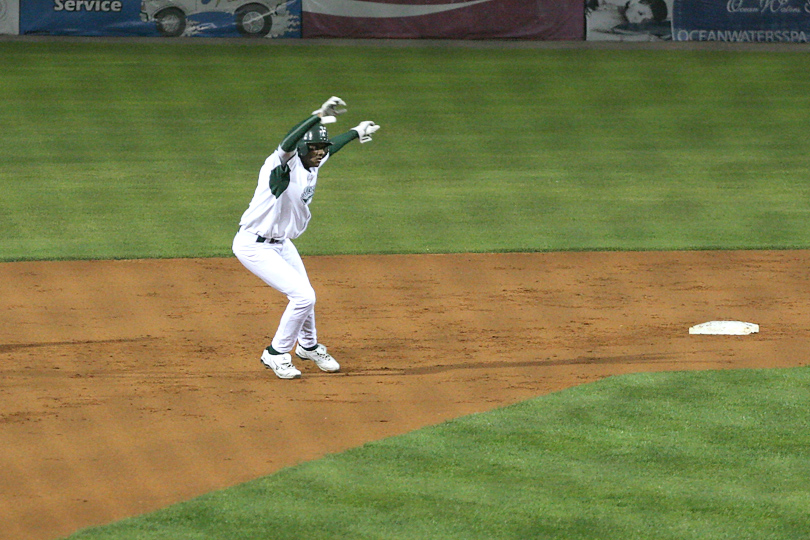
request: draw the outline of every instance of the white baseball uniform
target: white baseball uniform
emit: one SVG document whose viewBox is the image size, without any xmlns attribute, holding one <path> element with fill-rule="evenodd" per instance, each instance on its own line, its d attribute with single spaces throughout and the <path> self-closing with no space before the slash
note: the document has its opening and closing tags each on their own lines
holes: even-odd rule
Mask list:
<svg viewBox="0 0 810 540">
<path fill-rule="evenodd" d="M 232 245 L 233 252 L 242 264 L 266 283 L 287 296 L 289 301 L 270 345 L 262 356 L 262 364 L 273 369 L 280 378 L 298 378 L 301 374 L 290 362 L 288 354 L 298 342 L 296 354 L 302 358 L 313 360 L 322 371 L 333 372 L 339 370 L 339 365 L 318 342 L 314 309 L 316 297 L 302 260 L 292 241 L 305 231 L 311 218 L 309 206 L 314 196 L 320 168 L 333 155 L 352 140 L 359 139 L 361 143 L 371 141 L 371 136 L 379 127 L 374 122 L 364 121 L 348 131 L 330 140 L 323 124 L 336 121 L 335 116 L 347 111 L 337 108 L 345 103 L 334 95 L 309 117 L 294 127 L 282 141 L 278 148 L 265 161 L 260 170 L 256 189 L 247 210 L 242 215 L 239 228 Z"/>
<path fill-rule="evenodd" d="M 282 316 L 280 324 L 271 344 L 274 349 L 280 352 L 290 352 L 297 340 L 304 348 L 318 345 L 314 309 L 316 298 L 301 258 L 292 241 L 303 233 L 311 218 L 309 207 L 316 188 L 319 169 L 328 158 L 328 154 L 318 167 L 306 169 L 295 151 L 286 153 L 280 147 L 268 157 L 260 170 L 258 184 L 251 202 L 241 219 L 239 231 L 233 241 L 233 252 L 242 264 L 266 283 L 287 296 L 289 303 Z M 270 187 L 270 174 L 273 169 L 286 163 L 290 169 L 290 183 L 279 197 L 272 195 Z"/>
<path fill-rule="evenodd" d="M 291 351 L 297 341 L 302 348 L 309 349 L 318 345 L 314 307 L 316 298 L 300 255 L 292 241 L 304 232 L 311 218 L 309 207 L 315 193 L 320 167 L 347 143 L 355 139 L 368 137 L 377 127 L 371 122 L 365 122 L 330 140 L 320 117 L 313 116 L 294 127 L 281 144 L 265 161 L 259 172 L 258 184 L 248 208 L 241 217 L 239 230 L 233 241 L 232 250 L 242 264 L 266 283 L 287 296 L 289 300 L 271 344 L 272 349 L 282 354 Z M 329 149 L 316 165 L 309 161 L 309 167 L 301 160 L 308 148 L 306 143 L 320 143 Z"/>
</svg>

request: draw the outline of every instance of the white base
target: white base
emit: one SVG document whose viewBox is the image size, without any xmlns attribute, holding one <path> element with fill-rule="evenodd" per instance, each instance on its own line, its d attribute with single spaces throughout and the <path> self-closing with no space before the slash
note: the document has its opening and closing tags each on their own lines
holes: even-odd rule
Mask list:
<svg viewBox="0 0 810 540">
<path fill-rule="evenodd" d="M 691 327 L 688 334 L 723 335 L 747 335 L 760 332 L 757 324 L 739 321 L 710 321 Z"/>
</svg>

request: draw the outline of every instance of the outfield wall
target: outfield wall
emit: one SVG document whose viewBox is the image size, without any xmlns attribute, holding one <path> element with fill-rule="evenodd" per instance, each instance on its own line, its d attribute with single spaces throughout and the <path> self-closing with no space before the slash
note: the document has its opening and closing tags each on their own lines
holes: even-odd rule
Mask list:
<svg viewBox="0 0 810 540">
<path fill-rule="evenodd" d="M 807 42 L 810 37 L 810 0 L 0 0 L 0 34 L 107 36 L 163 36 L 236 37 L 278 39 L 323 38 L 427 39 L 494 39 L 592 41 L 650 41 Z"/>
</svg>

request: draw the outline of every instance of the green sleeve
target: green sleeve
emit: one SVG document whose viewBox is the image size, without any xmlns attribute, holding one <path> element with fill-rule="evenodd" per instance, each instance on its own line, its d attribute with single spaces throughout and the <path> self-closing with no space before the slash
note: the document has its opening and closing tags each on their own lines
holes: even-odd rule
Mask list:
<svg viewBox="0 0 810 540">
<path fill-rule="evenodd" d="M 290 182 L 290 168 L 287 164 L 276 166 L 270 173 L 270 189 L 272 194 L 278 199 L 285 190 L 286 190 Z"/>
<path fill-rule="evenodd" d="M 313 115 L 298 124 L 291 129 L 289 133 L 285 136 L 280 145 L 283 151 L 288 152 L 293 151 L 301 138 L 310 128 L 320 122 L 320 117 Z"/>
<path fill-rule="evenodd" d="M 331 156 L 335 154 L 348 143 L 353 140 L 359 138 L 358 133 L 354 130 L 349 130 L 349 131 L 331 138 L 332 145 L 329 148 L 329 152 Z"/>
</svg>

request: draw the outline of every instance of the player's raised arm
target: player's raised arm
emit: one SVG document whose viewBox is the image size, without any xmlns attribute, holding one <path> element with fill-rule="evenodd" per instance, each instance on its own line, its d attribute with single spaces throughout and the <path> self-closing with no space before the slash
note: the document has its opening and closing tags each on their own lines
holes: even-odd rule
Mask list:
<svg viewBox="0 0 810 540">
<path fill-rule="evenodd" d="M 359 124 L 347 132 L 332 138 L 332 145 L 329 151 L 333 155 L 339 151 L 344 146 L 354 139 L 359 139 L 361 143 L 369 142 L 372 140 L 371 135 L 381 127 L 372 121 L 364 121 Z"/>
<path fill-rule="evenodd" d="M 333 96 L 323 103 L 319 109 L 313 111 L 312 115 L 295 126 L 290 131 L 281 142 L 280 147 L 286 155 L 286 160 L 290 159 L 303 135 L 318 123 L 326 124 L 335 122 L 337 115 L 342 114 L 346 112 L 346 103 L 339 97 Z"/>
<path fill-rule="evenodd" d="M 285 153 L 292 154 L 295 150 L 299 141 L 307 131 L 315 125 L 319 123 L 321 119 L 318 116 L 312 115 L 295 126 L 290 130 L 281 142 L 280 147 Z"/>
</svg>

